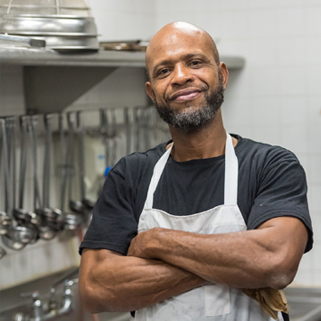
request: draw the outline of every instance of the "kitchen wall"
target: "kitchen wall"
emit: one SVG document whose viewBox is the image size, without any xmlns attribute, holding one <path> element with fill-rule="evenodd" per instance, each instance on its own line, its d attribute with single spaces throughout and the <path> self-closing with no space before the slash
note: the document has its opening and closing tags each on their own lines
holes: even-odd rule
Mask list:
<svg viewBox="0 0 321 321">
<path fill-rule="evenodd" d="M 100 40 L 139 39 L 147 39 L 166 23 L 178 20 L 188 21 L 202 27 L 210 33 L 217 42 L 221 55 L 240 55 L 246 59 L 246 64 L 243 70 L 230 72 L 230 80 L 223 109 L 225 123 L 229 132 L 241 134 L 242 136 L 286 147 L 296 153 L 306 171 L 309 185 L 309 202 L 315 233 L 315 241 L 314 250 L 304 256 L 294 284 L 308 286 L 321 286 L 321 264 L 318 258 L 321 254 L 321 172 L 319 168 L 321 163 L 321 96 L 319 88 L 321 83 L 321 22 L 319 18 L 321 13 L 321 3 L 316 0 L 242 0 L 200 0 L 196 2 L 188 0 L 126 0 L 120 1 L 90 0 L 92 11 L 97 23 Z M 127 70 L 119 69 L 76 101 L 70 108 L 91 108 L 105 106 L 109 103 L 133 106 L 146 103 L 144 92 L 139 89 L 144 84 L 144 76 L 141 70 Z M 0 67 L 0 115 L 19 114 L 24 112 L 22 73 L 22 67 Z M 10 254 L 0 262 L 0 287 L 5 287 L 11 284 L 43 273 L 35 263 L 25 263 L 31 259 L 22 252 Z M 34 262 L 39 260 L 48 266 L 59 263 L 51 257 L 61 257 L 61 252 L 68 265 L 75 264 L 74 251 L 75 243 L 64 243 L 56 240 L 31 247 L 28 251 L 33 251 Z M 52 252 L 46 252 L 50 247 Z M 36 250 L 37 246 L 43 250 Z"/>
<path fill-rule="evenodd" d="M 226 98 L 223 109 L 225 123 L 229 132 L 238 133 L 245 137 L 286 147 L 295 153 L 306 170 L 309 188 L 308 199 L 315 232 L 314 250 L 304 256 L 294 284 L 309 286 L 321 286 L 321 168 L 321 93 L 320 89 L 321 81 L 321 2 L 316 0 L 241 0 L 201 0 L 197 2 L 186 0 L 156 0 L 157 29 L 172 21 L 181 20 L 193 23 L 207 30 L 217 42 L 219 51 L 223 55 L 241 55 L 247 60 L 244 70 L 230 72 L 230 84 L 226 91 Z"/>
</svg>

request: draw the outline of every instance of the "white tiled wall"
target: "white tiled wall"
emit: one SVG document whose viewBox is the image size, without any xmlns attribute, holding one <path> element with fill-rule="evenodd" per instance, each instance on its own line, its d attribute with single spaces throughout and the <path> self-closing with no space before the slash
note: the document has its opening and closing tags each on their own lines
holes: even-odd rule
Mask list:
<svg viewBox="0 0 321 321">
<path fill-rule="evenodd" d="M 246 66 L 242 71 L 230 71 L 230 83 L 226 91 L 226 97 L 223 109 L 225 123 L 228 130 L 256 140 L 281 145 L 295 152 L 305 168 L 307 174 L 309 189 L 308 195 L 315 236 L 314 250 L 304 256 L 294 284 L 313 286 L 321 286 L 321 268 L 320 264 L 321 246 L 321 168 L 321 92 L 320 88 L 321 84 L 321 1 L 277 0 L 273 1 L 255 0 L 225 0 L 201 0 L 197 2 L 186 0 L 156 0 L 157 29 L 172 21 L 179 20 L 191 22 L 207 30 L 218 43 L 218 48 L 221 55 L 242 55 L 246 60 Z"/>
<path fill-rule="evenodd" d="M 217 42 L 221 55 L 241 55 L 247 60 L 244 70 L 230 72 L 230 80 L 223 109 L 226 127 L 231 132 L 238 133 L 246 137 L 286 147 L 296 153 L 306 170 L 309 186 L 309 204 L 314 225 L 315 239 L 314 251 L 304 256 L 295 283 L 307 286 L 321 286 L 321 262 L 318 258 L 321 254 L 321 139 L 321 54 L 321 4 L 319 0 L 200 0 L 196 2 L 189 0 L 125 0 L 121 1 L 105 0 L 89 0 L 96 21 L 101 40 L 118 40 L 147 39 L 166 23 L 179 20 L 191 22 L 207 30 Z M 116 106 L 144 104 L 146 98 L 143 93 L 144 77 L 142 71 L 118 69 L 113 77 L 109 77 L 78 99 L 70 108 L 102 107 L 110 103 Z M 0 262 L 1 275 L 0 286 L 5 286 L 21 280 L 16 276 L 24 273 L 25 277 L 31 277 L 42 273 L 41 267 L 50 266 L 52 258 L 48 254 L 50 248 L 53 258 L 64 247 L 65 256 L 72 258 L 73 244 L 60 243 L 56 247 L 56 240 L 51 243 L 40 243 L 26 250 L 32 254 L 11 254 Z M 18 67 L 0 67 L 0 115 L 19 114 L 24 112 L 22 69 Z M 33 259 L 32 263 L 27 263 L 26 258 Z M 42 263 L 35 267 L 37 261 Z"/>
</svg>

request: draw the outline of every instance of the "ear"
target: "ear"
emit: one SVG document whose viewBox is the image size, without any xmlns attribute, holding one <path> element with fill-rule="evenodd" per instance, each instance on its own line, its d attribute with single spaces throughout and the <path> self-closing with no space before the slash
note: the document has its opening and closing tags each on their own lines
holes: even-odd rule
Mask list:
<svg viewBox="0 0 321 321">
<path fill-rule="evenodd" d="M 146 91 L 148 95 L 152 100 L 153 102 L 155 99 L 155 97 L 154 92 L 151 86 L 151 83 L 150 82 L 146 82 L 145 86 L 146 90 Z"/>
<path fill-rule="evenodd" d="M 223 80 L 223 86 L 225 90 L 228 83 L 228 79 L 229 73 L 225 63 L 223 62 L 222 61 L 219 65 L 219 67 Z"/>
</svg>

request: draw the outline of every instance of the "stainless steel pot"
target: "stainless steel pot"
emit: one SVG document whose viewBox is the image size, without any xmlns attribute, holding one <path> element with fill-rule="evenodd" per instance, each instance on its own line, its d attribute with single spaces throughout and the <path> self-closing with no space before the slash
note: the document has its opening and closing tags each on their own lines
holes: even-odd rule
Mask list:
<svg viewBox="0 0 321 321">
<path fill-rule="evenodd" d="M 0 20 L 0 33 L 17 34 L 22 35 L 45 36 L 97 36 L 97 30 L 94 19 L 92 17 L 62 16 L 53 16 L 23 15 L 17 16 L 5 15 Z"/>
<path fill-rule="evenodd" d="M 8 35 L 25 36 L 47 41 L 45 46 L 59 51 L 72 50 L 98 50 L 99 46 L 97 38 L 97 30 L 95 22 L 92 17 L 84 17 L 56 15 L 42 16 L 44 15 L 19 15 L 15 16 L 9 15 L 0 16 L 0 33 L 7 33 Z"/>
</svg>

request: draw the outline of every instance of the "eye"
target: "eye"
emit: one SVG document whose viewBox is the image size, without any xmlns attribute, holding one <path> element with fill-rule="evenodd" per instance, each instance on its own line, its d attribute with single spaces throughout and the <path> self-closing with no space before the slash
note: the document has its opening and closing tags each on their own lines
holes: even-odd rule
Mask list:
<svg viewBox="0 0 321 321">
<path fill-rule="evenodd" d="M 190 65 L 193 67 L 197 67 L 201 65 L 202 63 L 202 61 L 198 60 L 194 60 L 190 62 Z"/>
<path fill-rule="evenodd" d="M 170 70 L 169 68 L 164 68 L 160 69 L 157 73 L 157 77 L 164 77 L 169 74 Z"/>
</svg>

